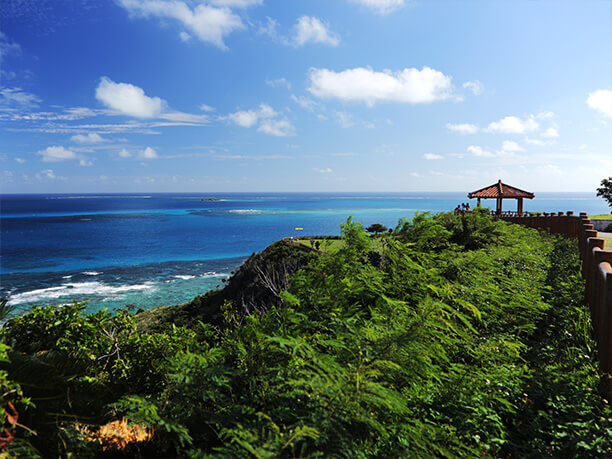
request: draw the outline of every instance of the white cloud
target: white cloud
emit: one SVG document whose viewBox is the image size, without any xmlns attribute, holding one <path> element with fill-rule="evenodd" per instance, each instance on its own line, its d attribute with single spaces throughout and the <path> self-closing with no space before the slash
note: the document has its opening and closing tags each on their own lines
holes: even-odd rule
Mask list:
<svg viewBox="0 0 612 459">
<path fill-rule="evenodd" d="M 141 152 L 140 153 L 140 158 L 147 159 L 155 159 L 159 157 L 156 151 L 151 147 L 147 147 Z"/>
<path fill-rule="evenodd" d="M 310 70 L 310 77 L 311 83 L 309 90 L 312 94 L 320 98 L 334 98 L 346 101 L 365 102 L 369 107 L 378 102 L 392 102 L 413 104 L 426 103 L 447 99 L 452 96 L 453 88 L 450 77 L 432 68 L 424 67 L 420 70 L 413 68 L 406 68 L 400 71 L 385 70 L 380 73 L 368 68 L 361 67 L 337 72 L 331 70 L 314 68 Z"/>
<path fill-rule="evenodd" d="M 513 152 L 524 151 L 524 149 L 517 143 L 513 141 L 505 140 L 502 144 L 501 150 L 504 152 Z"/>
<path fill-rule="evenodd" d="M 161 114 L 166 105 L 165 101 L 157 97 L 148 97 L 140 87 L 125 83 L 116 83 L 107 77 L 102 77 L 99 85 L 96 90 L 96 98 L 107 107 L 117 111 L 122 114 L 139 118 L 150 118 L 155 117 Z"/>
<path fill-rule="evenodd" d="M 483 93 L 484 89 L 484 85 L 478 80 L 473 80 L 475 81 L 469 81 L 463 84 L 463 88 L 470 90 L 474 95 L 479 95 Z"/>
<path fill-rule="evenodd" d="M 545 141 L 540 139 L 536 139 L 527 137 L 526 139 L 525 137 L 525 142 L 531 144 L 539 146 L 543 146 L 550 145 L 551 143 L 551 141 Z"/>
<path fill-rule="evenodd" d="M 494 156 L 494 154 L 490 152 L 483 149 L 482 147 L 472 145 L 467 147 L 467 151 L 478 157 L 490 157 Z"/>
<path fill-rule="evenodd" d="M 239 126 L 248 128 L 253 126 L 257 124 L 260 119 L 275 117 L 277 114 L 271 106 L 262 103 L 257 110 L 239 111 L 228 115 L 229 119 Z"/>
<path fill-rule="evenodd" d="M 443 156 L 441 155 L 431 153 L 427 153 L 423 155 L 423 158 L 427 160 L 436 160 L 443 159 Z"/>
<path fill-rule="evenodd" d="M 178 20 L 185 28 L 203 42 L 210 43 L 222 49 L 227 49 L 223 39 L 233 31 L 244 28 L 244 24 L 238 15 L 234 14 L 227 6 L 247 6 L 255 3 L 244 0 L 212 0 L 223 7 L 218 8 L 204 4 L 199 4 L 192 9 L 186 2 L 175 0 L 171 1 L 161 0 L 120 0 L 120 4 L 132 15 L 148 18 L 153 17 Z"/>
<path fill-rule="evenodd" d="M 246 8 L 252 6 L 263 4 L 263 0 L 209 0 L 209 4 L 210 3 L 216 6 L 222 7 L 237 8 Z"/>
<path fill-rule="evenodd" d="M 543 131 L 540 135 L 545 138 L 554 138 L 559 136 L 558 132 L 556 128 L 550 127 L 551 128 L 547 128 L 544 132 Z"/>
<path fill-rule="evenodd" d="M 336 46 L 339 44 L 339 40 L 338 36 L 329 30 L 329 26 L 315 17 L 310 17 L 305 15 L 298 18 L 295 28 L 296 31 L 294 39 L 296 46 L 302 46 L 308 43 L 315 43 L 326 44 L 332 46 Z"/>
<path fill-rule="evenodd" d="M 53 170 L 51 169 L 45 169 L 47 170 L 43 170 L 38 174 L 36 174 L 36 177 L 39 179 L 43 178 L 47 178 L 52 180 L 57 178 Z"/>
<path fill-rule="evenodd" d="M 35 95 L 27 92 L 18 87 L 10 88 L 6 87 L 2 88 L 0 86 L 0 107 L 11 107 L 28 108 L 35 107 L 42 101 Z"/>
<path fill-rule="evenodd" d="M 105 141 L 99 134 L 95 133 L 88 133 L 87 135 L 79 134 L 72 136 L 71 139 L 74 142 L 82 144 L 88 144 L 101 143 Z"/>
<path fill-rule="evenodd" d="M 328 174 L 333 172 L 334 171 L 330 168 L 328 167 L 326 168 L 314 168 L 314 170 L 320 173 L 324 174 Z"/>
<path fill-rule="evenodd" d="M 538 129 L 539 125 L 535 120 L 533 116 L 523 120 L 514 116 L 506 116 L 498 121 L 490 123 L 487 128 L 487 132 L 511 134 L 520 134 L 533 131 Z"/>
<path fill-rule="evenodd" d="M 88 159 L 84 158 L 79 160 L 79 165 L 83 167 L 86 167 L 93 166 L 93 161 L 92 161 Z"/>
<path fill-rule="evenodd" d="M 291 94 L 290 98 L 296 103 L 306 110 L 313 111 L 315 107 L 319 105 L 319 103 L 311 99 L 304 96 L 296 96 L 295 94 Z"/>
<path fill-rule="evenodd" d="M 126 149 L 122 149 L 118 154 L 120 157 L 127 158 L 132 156 L 132 154 L 128 151 Z"/>
<path fill-rule="evenodd" d="M 266 85 L 273 87 L 278 87 L 283 86 L 287 88 L 287 89 L 291 89 L 291 84 L 287 79 L 283 77 L 284 78 L 279 78 L 272 80 L 266 78 Z"/>
<path fill-rule="evenodd" d="M 548 120 L 553 118 L 556 116 L 554 112 L 548 111 L 544 112 L 541 112 L 536 115 L 536 118 L 542 120 Z"/>
<path fill-rule="evenodd" d="M 177 123 L 184 123 L 181 125 L 191 125 L 195 124 L 198 125 L 209 122 L 209 117 L 205 115 L 200 114 L 200 115 L 191 114 L 177 111 L 168 111 L 157 116 L 162 119 Z M 160 122 L 156 125 L 162 125 Z"/>
<path fill-rule="evenodd" d="M 606 116 L 612 117 L 612 90 L 596 90 L 598 91 L 591 92 L 588 97 L 586 102 L 591 108 L 601 112 Z"/>
<path fill-rule="evenodd" d="M 474 134 L 478 132 L 479 130 L 478 126 L 471 124 L 466 123 L 460 124 L 455 124 L 447 123 L 446 126 L 447 129 L 452 131 L 461 133 L 462 134 Z"/>
<path fill-rule="evenodd" d="M 39 151 L 36 153 L 42 156 L 42 161 L 47 162 L 55 162 L 73 159 L 79 159 L 78 155 L 72 151 L 67 149 L 62 146 L 51 146 Z"/>
<path fill-rule="evenodd" d="M 181 41 L 186 42 L 190 41 L 192 37 L 191 36 L 191 35 L 183 31 L 182 30 L 179 34 Z"/>
<path fill-rule="evenodd" d="M 383 14 L 387 14 L 401 7 L 405 4 L 406 0 L 352 0 L 354 3 L 358 3 L 363 5 L 372 9 L 378 13 Z"/>
<path fill-rule="evenodd" d="M 270 119 L 266 119 L 261 122 L 259 127 L 257 130 L 266 134 L 276 136 L 289 136 L 294 134 L 294 128 L 289 121 L 285 119 L 281 120 Z"/>
<path fill-rule="evenodd" d="M 22 158 L 16 157 L 15 160 L 17 162 L 20 164 L 24 164 L 26 161 L 26 160 Z"/>
<path fill-rule="evenodd" d="M 351 114 L 346 112 L 342 112 L 337 111 L 335 114 L 339 124 L 344 128 L 348 128 L 353 126 L 356 124 L 355 123 Z"/>
<path fill-rule="evenodd" d="M 0 31 L 0 63 L 2 63 L 4 57 L 13 54 L 18 54 L 21 52 L 21 48 L 19 44 L 15 43 L 16 42 L 9 41 L 8 37 L 4 33 Z"/>
<path fill-rule="evenodd" d="M 210 112 L 215 111 L 215 108 L 206 104 L 201 104 L 199 107 L 201 111 Z"/>
<path fill-rule="evenodd" d="M 257 32 L 258 35 L 266 35 L 270 37 L 274 40 L 278 40 L 284 43 L 284 44 L 288 44 L 286 39 L 280 36 L 277 30 L 278 23 L 274 18 L 267 17 L 265 25 L 259 25 Z"/>
<path fill-rule="evenodd" d="M 254 111 L 251 110 L 247 111 L 240 111 L 233 113 L 228 116 L 230 120 L 231 120 L 236 124 L 242 127 L 247 127 L 245 128 L 251 127 L 258 122 L 258 114 Z"/>
</svg>

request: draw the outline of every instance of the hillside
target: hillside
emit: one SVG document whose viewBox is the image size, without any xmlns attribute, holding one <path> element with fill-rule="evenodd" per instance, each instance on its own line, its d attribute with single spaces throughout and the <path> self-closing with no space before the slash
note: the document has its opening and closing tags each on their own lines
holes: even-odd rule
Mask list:
<svg viewBox="0 0 612 459">
<path fill-rule="evenodd" d="M 612 453 L 612 411 L 600 390 L 600 381 L 576 247 L 572 241 L 491 219 L 485 212 L 464 214 L 419 215 L 412 220 L 401 220 L 394 232 L 374 241 L 350 218 L 342 227 L 343 243 L 332 253 L 322 253 L 303 247 L 279 242 L 248 259 L 221 290 L 204 295 L 184 305 L 135 314 L 129 312 L 82 314 L 83 307 L 39 308 L 6 324 L 1 333 L 10 361 L 4 363 L 5 408 L 15 406 L 20 427 L 6 414 L 5 426 L 16 439 L 3 443 L 14 453 L 47 456 L 152 457 L 609 457 Z"/>
</svg>

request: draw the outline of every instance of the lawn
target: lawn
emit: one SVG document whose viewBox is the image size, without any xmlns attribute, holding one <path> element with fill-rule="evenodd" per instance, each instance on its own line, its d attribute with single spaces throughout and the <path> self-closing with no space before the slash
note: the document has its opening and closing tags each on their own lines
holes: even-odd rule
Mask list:
<svg viewBox="0 0 612 459">
<path fill-rule="evenodd" d="M 609 219 L 612 220 L 612 214 L 599 214 L 601 215 L 589 216 L 589 219 L 594 220 L 605 220 Z"/>
</svg>

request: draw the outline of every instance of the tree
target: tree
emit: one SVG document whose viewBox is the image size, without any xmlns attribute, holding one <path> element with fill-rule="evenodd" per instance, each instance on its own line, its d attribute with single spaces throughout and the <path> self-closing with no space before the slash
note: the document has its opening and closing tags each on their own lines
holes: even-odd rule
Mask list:
<svg viewBox="0 0 612 459">
<path fill-rule="evenodd" d="M 381 224 L 377 223 L 375 223 L 366 228 L 366 232 L 372 233 L 376 236 L 378 234 L 387 231 L 387 227 Z"/>
<path fill-rule="evenodd" d="M 609 206 L 612 207 L 612 177 L 607 178 L 601 181 L 601 187 L 597 189 L 597 196 L 602 198 L 607 201 Z"/>
</svg>

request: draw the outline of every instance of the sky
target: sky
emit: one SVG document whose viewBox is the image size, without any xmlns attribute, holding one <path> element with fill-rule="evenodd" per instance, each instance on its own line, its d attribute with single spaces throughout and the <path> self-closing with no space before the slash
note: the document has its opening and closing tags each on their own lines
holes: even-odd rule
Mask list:
<svg viewBox="0 0 612 459">
<path fill-rule="evenodd" d="M 541 1 L 345 0 L 1 0 L 0 5 L 0 187 L 1 193 L 168 192 L 347 192 L 472 191 L 500 180 L 528 191 L 593 191 L 612 171 L 612 0 Z"/>
</svg>

